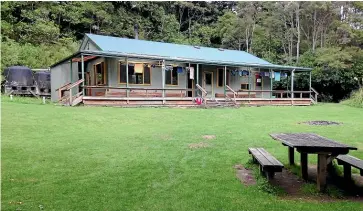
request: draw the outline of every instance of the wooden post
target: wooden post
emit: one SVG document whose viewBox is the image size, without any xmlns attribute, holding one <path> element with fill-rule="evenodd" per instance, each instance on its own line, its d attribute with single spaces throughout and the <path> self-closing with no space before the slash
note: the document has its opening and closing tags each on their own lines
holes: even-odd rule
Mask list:
<svg viewBox="0 0 363 211">
<path fill-rule="evenodd" d="M 291 105 L 294 105 L 293 99 L 294 97 L 294 70 L 292 70 L 291 73 L 291 95 L 290 93 L 291 101 Z"/>
<path fill-rule="evenodd" d="M 267 179 L 268 180 L 272 180 L 274 178 L 275 172 L 271 171 L 273 172 L 269 171 L 266 173 Z"/>
<path fill-rule="evenodd" d="M 72 85 L 73 81 L 73 73 L 72 62 L 72 58 L 70 61 L 70 82 Z M 72 95 L 72 87 L 70 90 L 70 94 Z M 77 91 L 76 91 L 77 93 L 79 92 Z"/>
<path fill-rule="evenodd" d="M 263 175 L 264 175 L 264 173 L 262 165 L 258 166 L 260 167 L 260 174 Z"/>
<path fill-rule="evenodd" d="M 196 84 L 200 85 L 199 84 L 199 64 L 197 64 L 196 67 Z M 197 95 L 195 96 L 198 96 L 199 90 L 200 89 L 197 89 L 195 94 Z"/>
<path fill-rule="evenodd" d="M 162 92 L 163 104 L 165 104 L 165 60 L 163 60 L 162 63 L 162 90 L 163 88 Z"/>
<path fill-rule="evenodd" d="M 85 78 L 84 73 L 84 57 L 82 53 L 81 55 L 81 64 L 82 78 L 83 79 L 82 86 L 82 95 L 85 95 L 84 86 L 85 85 L 84 78 Z"/>
<path fill-rule="evenodd" d="M 72 106 L 73 99 L 72 94 L 72 88 L 70 88 L 69 91 L 69 106 Z M 71 74 L 70 78 L 70 82 L 72 85 L 72 59 L 69 61 L 71 62 L 70 69 L 71 69 L 70 72 L 70 76 Z M 83 70 L 82 74 L 82 78 L 83 78 L 84 72 Z M 85 89 L 83 88 L 82 88 L 83 90 Z M 84 90 L 83 93 L 84 95 Z"/>
<path fill-rule="evenodd" d="M 312 81 L 311 76 L 311 70 L 309 73 L 309 88 L 310 96 L 309 96 L 311 100 L 311 79 Z"/>
<path fill-rule="evenodd" d="M 351 165 L 350 165 L 346 163 L 343 164 L 344 172 L 344 179 L 347 181 L 351 181 Z"/>
<path fill-rule="evenodd" d="M 324 191 L 326 186 L 327 167 L 327 155 L 323 154 L 318 154 L 318 158 L 317 175 L 317 187 L 319 191 Z"/>
<path fill-rule="evenodd" d="M 293 94 L 294 90 L 294 70 L 292 70 L 291 73 L 291 98 L 294 98 L 294 92 Z"/>
<path fill-rule="evenodd" d="M 251 83 L 252 85 L 251 80 L 251 72 L 252 74 L 251 69 L 249 66 L 249 79 L 248 77 L 249 83 L 249 88 L 248 92 L 249 104 L 250 102 L 250 97 Z"/>
<path fill-rule="evenodd" d="M 288 147 L 288 153 L 289 161 L 289 165 L 295 165 L 294 160 L 294 148 L 292 147 Z"/>
<path fill-rule="evenodd" d="M 127 104 L 129 104 L 129 88 L 128 90 L 129 86 L 129 70 L 128 65 L 129 67 L 128 58 L 128 57 L 125 58 L 126 66 L 126 89 L 127 87 L 126 92 Z"/>
<path fill-rule="evenodd" d="M 224 96 L 226 96 L 226 92 L 227 78 L 227 69 L 225 65 L 224 68 Z"/>
<path fill-rule="evenodd" d="M 303 179 L 306 180 L 308 179 L 308 154 L 304 152 L 301 152 L 300 155 L 301 155 L 300 160 L 301 174 Z"/>
<path fill-rule="evenodd" d="M 272 94 L 273 86 L 272 88 L 273 85 L 272 78 L 273 80 L 272 76 L 272 72 L 273 72 L 270 68 L 269 72 L 270 70 L 270 98 L 272 98 Z"/>
</svg>

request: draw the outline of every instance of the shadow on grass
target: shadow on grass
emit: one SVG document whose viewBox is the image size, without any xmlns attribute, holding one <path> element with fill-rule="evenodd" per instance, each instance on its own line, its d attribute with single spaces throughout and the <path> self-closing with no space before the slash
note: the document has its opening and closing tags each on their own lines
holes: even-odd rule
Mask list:
<svg viewBox="0 0 363 211">
<path fill-rule="evenodd" d="M 308 170 L 309 177 L 307 182 L 301 179 L 300 166 L 296 165 L 285 165 L 285 169 L 281 173 L 277 173 L 274 179 L 270 181 L 260 173 L 258 164 L 253 163 L 252 158 L 245 164 L 246 168 L 252 169 L 257 182 L 258 189 L 271 194 L 282 197 L 286 196 L 291 197 L 315 198 L 330 201 L 336 199 L 350 199 L 363 201 L 363 184 L 357 184 L 352 181 L 345 182 L 340 169 L 334 164 L 329 169 L 327 180 L 327 187 L 325 192 L 318 192 L 316 184 L 316 166 L 311 165 Z"/>
<path fill-rule="evenodd" d="M 274 185 L 270 183 L 269 182 L 265 176 L 260 173 L 259 166 L 260 165 L 256 164 L 250 159 L 245 165 L 246 168 L 253 170 L 253 175 L 254 175 L 256 180 L 256 184 L 259 190 L 272 194 L 278 196 L 284 196 L 287 194 L 284 190 L 284 189 L 278 186 Z"/>
<path fill-rule="evenodd" d="M 357 197 L 363 197 L 363 184 L 358 184 L 352 180 L 350 181 L 346 181 L 341 170 L 336 164 L 334 160 L 332 165 L 328 167 L 327 180 L 327 187 L 324 193 L 318 191 L 316 185 L 317 167 L 314 165 L 310 165 L 308 169 L 308 181 L 305 181 L 301 188 L 301 191 L 304 195 L 321 196 L 325 195 L 330 197 L 335 198 Z M 302 179 L 300 168 L 300 166 L 296 165 L 287 165 L 286 168 L 295 175 Z"/>
</svg>

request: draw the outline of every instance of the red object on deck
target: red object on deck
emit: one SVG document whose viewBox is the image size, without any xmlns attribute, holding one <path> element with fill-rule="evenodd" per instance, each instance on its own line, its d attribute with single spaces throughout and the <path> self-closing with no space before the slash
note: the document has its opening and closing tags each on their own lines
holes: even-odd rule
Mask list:
<svg viewBox="0 0 363 211">
<path fill-rule="evenodd" d="M 195 101 L 197 104 L 197 105 L 201 105 L 203 100 L 200 98 L 196 98 Z"/>
</svg>

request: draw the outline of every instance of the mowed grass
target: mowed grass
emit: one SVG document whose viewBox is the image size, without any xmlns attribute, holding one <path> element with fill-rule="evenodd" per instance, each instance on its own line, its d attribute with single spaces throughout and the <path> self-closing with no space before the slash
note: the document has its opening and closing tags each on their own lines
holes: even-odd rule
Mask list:
<svg viewBox="0 0 363 211">
<path fill-rule="evenodd" d="M 2 188 L 1 203 L 2 210 L 183 210 L 262 210 L 363 210 L 363 203 L 344 201 L 322 203 L 317 201 L 289 200 L 264 192 L 256 186 L 245 187 L 235 176 L 234 164 L 246 164 L 250 158 L 247 151 L 247 147 L 263 147 L 287 165 L 287 149 L 278 142 L 269 137 L 269 133 L 284 132 L 312 132 L 360 148 L 350 154 L 363 159 L 363 110 L 336 104 L 327 104 L 308 107 L 243 107 L 239 109 L 194 109 L 148 108 L 64 107 L 51 105 L 29 104 L 5 101 L 3 97 L 2 110 L 2 173 Z M 309 120 L 326 120 L 342 122 L 342 126 L 310 126 L 297 123 Z M 189 149 L 188 144 L 206 142 L 209 147 Z M 204 140 L 202 135 L 215 135 L 216 139 Z M 309 156 L 309 163 L 316 163 L 315 156 Z"/>
</svg>

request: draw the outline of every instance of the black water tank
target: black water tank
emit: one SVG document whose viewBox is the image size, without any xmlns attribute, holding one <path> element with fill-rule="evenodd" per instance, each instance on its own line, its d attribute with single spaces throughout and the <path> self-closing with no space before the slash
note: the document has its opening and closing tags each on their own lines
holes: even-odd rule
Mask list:
<svg viewBox="0 0 363 211">
<path fill-rule="evenodd" d="M 33 74 L 32 70 L 30 68 L 23 66 L 12 66 L 5 69 L 3 74 L 5 78 L 5 85 L 12 86 L 32 86 L 34 85 Z"/>
<path fill-rule="evenodd" d="M 35 84 L 37 85 L 39 89 L 51 89 L 51 73 L 48 71 L 37 71 L 39 72 L 35 72 L 34 75 Z"/>
</svg>

